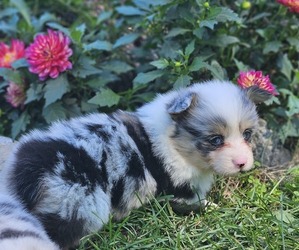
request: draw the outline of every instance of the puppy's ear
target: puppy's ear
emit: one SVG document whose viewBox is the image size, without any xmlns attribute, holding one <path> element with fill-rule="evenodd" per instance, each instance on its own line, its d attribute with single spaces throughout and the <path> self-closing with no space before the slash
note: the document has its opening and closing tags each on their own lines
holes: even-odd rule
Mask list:
<svg viewBox="0 0 299 250">
<path fill-rule="evenodd" d="M 196 105 L 198 97 L 196 93 L 188 92 L 189 93 L 178 94 L 167 106 L 167 111 L 171 116 L 174 120 L 176 120 L 185 115 Z"/>
<path fill-rule="evenodd" d="M 272 96 L 273 95 L 269 92 L 263 89 L 262 89 L 255 85 L 254 85 L 244 89 L 244 90 L 251 101 L 252 101 L 256 104 L 258 104 L 270 99 Z"/>
</svg>

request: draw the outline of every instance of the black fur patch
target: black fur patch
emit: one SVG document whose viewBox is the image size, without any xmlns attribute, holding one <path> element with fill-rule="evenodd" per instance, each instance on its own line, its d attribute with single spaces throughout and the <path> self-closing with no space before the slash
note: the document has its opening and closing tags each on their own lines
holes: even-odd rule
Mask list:
<svg viewBox="0 0 299 250">
<path fill-rule="evenodd" d="M 107 155 L 106 151 L 103 151 L 101 160 L 99 166 L 100 170 L 98 174 L 102 181 L 101 184 L 102 182 L 102 187 L 105 192 L 107 191 L 108 181 L 108 176 L 106 163 L 107 159 Z"/>
<path fill-rule="evenodd" d="M 192 198 L 194 195 L 191 189 L 187 184 L 179 187 L 174 187 L 169 175 L 164 169 L 162 160 L 154 155 L 152 149 L 152 145 L 146 132 L 142 124 L 137 117 L 131 114 L 126 114 L 122 120 L 123 124 L 126 126 L 128 133 L 135 143 L 140 152 L 143 157 L 145 166 L 149 171 L 155 180 L 157 184 L 157 194 L 162 194 L 173 195 L 179 198 Z"/>
<path fill-rule="evenodd" d="M 210 152 L 217 150 L 219 147 L 213 145 L 206 139 L 202 139 L 204 140 L 198 140 L 196 143 L 196 148 L 200 151 L 203 156 L 207 156 Z"/>
<path fill-rule="evenodd" d="M 97 184 L 106 185 L 101 175 L 101 171 L 98 167 L 97 163 L 90 157 L 84 149 L 79 149 L 64 141 L 51 139 L 53 140 L 45 141 L 32 140 L 22 144 L 16 154 L 16 159 L 13 173 L 11 176 L 11 185 L 14 191 L 29 210 L 33 209 L 39 200 L 39 196 L 42 191 L 43 186 L 41 182 L 45 174 L 50 173 L 51 175 L 55 175 L 54 170 L 57 163 L 62 159 L 58 157 L 58 153 L 64 156 L 63 161 L 65 165 L 65 170 L 62 171 L 62 177 L 68 182 L 75 183 L 79 183 L 83 186 L 87 186 L 87 192 L 92 192 Z"/>
<path fill-rule="evenodd" d="M 97 185 L 99 184 L 106 187 L 107 183 L 103 179 L 102 170 L 98 168 L 97 162 L 94 161 L 87 153 L 84 149 L 80 148 L 79 149 L 69 145 L 70 146 L 69 150 L 63 152 L 63 161 L 65 168 L 61 174 L 62 178 L 67 182 L 75 183 L 79 183 L 81 186 L 86 187 L 86 196 L 93 192 Z M 62 153 L 61 151 L 58 152 Z"/>
<path fill-rule="evenodd" d="M 167 187 L 170 180 L 168 176 L 163 168 L 162 160 L 154 156 L 152 150 L 150 141 L 141 123 L 137 117 L 130 114 L 128 114 L 124 117 L 121 116 L 123 124 L 127 129 L 129 135 L 135 143 L 140 152 L 143 157 L 145 166 L 150 172 L 153 177 L 157 183 L 157 193 L 162 193 Z"/>
<path fill-rule="evenodd" d="M 55 242 L 63 249 L 68 249 L 72 247 L 79 243 L 80 238 L 84 236 L 86 232 L 84 232 L 84 223 L 82 219 L 76 219 L 74 215 L 71 219 L 67 220 L 60 217 L 56 214 L 40 214 L 42 215 L 37 215 L 40 220 L 45 228 L 50 238 Z"/>
<path fill-rule="evenodd" d="M 121 153 L 127 157 L 131 156 L 130 155 L 130 151 L 131 151 L 128 146 L 129 145 L 125 145 L 123 141 L 120 140 L 120 144 L 118 145 L 120 145 L 120 149 Z"/>
<path fill-rule="evenodd" d="M 128 162 L 128 169 L 127 174 L 132 177 L 137 178 L 145 179 L 144 167 L 144 163 L 143 162 L 140 158 L 137 153 L 133 151 L 131 154 L 130 159 Z"/>
<path fill-rule="evenodd" d="M 0 234 L 0 240 L 15 238 L 21 238 L 28 237 L 42 239 L 40 235 L 39 235 L 34 232 L 26 230 L 22 231 L 23 230 L 4 229 Z"/>
<path fill-rule="evenodd" d="M 124 180 L 125 179 L 121 178 L 113 185 L 111 192 L 111 202 L 113 207 L 115 208 L 119 206 L 120 206 L 122 199 L 124 191 Z"/>
<path fill-rule="evenodd" d="M 91 133 L 94 133 L 99 137 L 103 139 L 103 141 L 107 143 L 109 140 L 111 135 L 110 134 L 105 128 L 103 125 L 99 124 L 89 124 L 88 123 L 87 128 Z"/>
<path fill-rule="evenodd" d="M 195 137 L 202 138 L 203 136 L 207 136 L 215 134 L 220 134 L 224 135 L 228 126 L 226 120 L 223 118 L 219 116 L 212 116 L 212 114 L 210 118 L 201 119 L 199 118 L 198 117 L 197 126 L 195 126 L 187 122 L 183 122 L 179 123 L 175 126 L 179 127 L 176 129 L 181 128 L 185 130 L 189 133 Z"/>
<path fill-rule="evenodd" d="M 175 188 L 172 184 L 171 187 L 171 194 L 172 194 L 177 198 L 193 198 L 195 194 L 193 193 L 192 189 L 191 189 L 189 184 L 186 183 L 176 187 Z"/>
<path fill-rule="evenodd" d="M 194 141 L 197 149 L 200 151 L 203 156 L 207 156 L 211 152 L 217 150 L 219 147 L 211 144 L 209 140 L 210 140 L 211 136 L 216 135 L 220 135 L 225 138 L 227 131 L 228 126 L 226 122 L 222 117 L 216 116 L 212 116 L 208 119 L 202 119 L 201 122 L 199 117 L 198 125 L 196 127 L 193 125 L 186 122 L 177 123 L 175 131 L 172 137 L 175 138 L 179 138 L 182 130 L 186 131 L 194 137 Z"/>
<path fill-rule="evenodd" d="M 53 173 L 54 166 L 57 162 L 57 149 L 64 148 L 66 143 L 62 141 L 50 141 L 44 142 L 36 140 L 32 140 L 29 142 L 23 143 L 20 147 L 16 154 L 16 160 L 13 167 L 13 172 L 11 176 L 10 184 L 16 194 L 19 198 L 25 205 L 28 209 L 32 209 L 35 206 L 39 199 L 39 194 L 42 186 L 40 182 L 43 177 L 46 173 Z"/>
</svg>

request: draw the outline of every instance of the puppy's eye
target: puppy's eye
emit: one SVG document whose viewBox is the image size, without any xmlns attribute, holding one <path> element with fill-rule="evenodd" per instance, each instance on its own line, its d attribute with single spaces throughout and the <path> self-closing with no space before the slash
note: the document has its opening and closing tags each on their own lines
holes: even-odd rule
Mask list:
<svg viewBox="0 0 299 250">
<path fill-rule="evenodd" d="M 252 136 L 252 131 L 253 133 L 252 129 L 246 129 L 243 133 L 243 137 L 245 141 L 250 141 L 250 140 Z"/>
<path fill-rule="evenodd" d="M 218 147 L 223 145 L 224 143 L 224 137 L 221 135 L 213 135 L 211 136 L 210 136 L 208 140 L 211 145 Z"/>
</svg>

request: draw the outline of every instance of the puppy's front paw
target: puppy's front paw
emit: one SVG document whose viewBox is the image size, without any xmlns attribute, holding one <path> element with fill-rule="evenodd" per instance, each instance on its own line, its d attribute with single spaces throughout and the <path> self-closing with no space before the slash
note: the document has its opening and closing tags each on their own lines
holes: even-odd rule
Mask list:
<svg viewBox="0 0 299 250">
<path fill-rule="evenodd" d="M 215 209 L 219 207 L 218 204 L 212 202 L 205 199 L 206 200 L 202 200 L 204 201 L 202 202 L 205 209 L 206 210 Z"/>
</svg>

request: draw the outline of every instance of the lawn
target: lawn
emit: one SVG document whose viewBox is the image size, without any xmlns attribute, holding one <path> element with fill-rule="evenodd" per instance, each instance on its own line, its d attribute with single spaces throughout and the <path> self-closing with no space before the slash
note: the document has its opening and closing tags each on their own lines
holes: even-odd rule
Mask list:
<svg viewBox="0 0 299 250">
<path fill-rule="evenodd" d="M 288 170 L 273 172 L 268 172 L 257 170 L 239 176 L 227 178 L 218 178 L 214 187 L 209 196 L 209 201 L 214 202 L 217 206 L 209 206 L 203 211 L 186 215 L 178 215 L 174 213 L 168 201 L 170 197 L 160 197 L 139 209 L 134 211 L 127 217 L 120 222 L 110 221 L 103 230 L 96 234 L 83 238 L 79 250 L 95 249 L 248 249 L 283 249 L 290 250 L 299 249 L 299 166 Z"/>
</svg>

